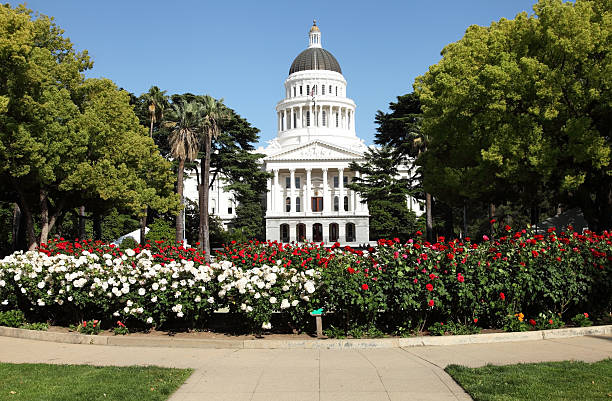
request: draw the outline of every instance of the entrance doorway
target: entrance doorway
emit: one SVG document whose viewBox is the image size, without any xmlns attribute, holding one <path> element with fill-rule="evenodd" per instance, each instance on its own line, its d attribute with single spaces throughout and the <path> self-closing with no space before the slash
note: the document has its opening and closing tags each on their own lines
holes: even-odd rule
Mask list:
<svg viewBox="0 0 612 401">
<path fill-rule="evenodd" d="M 282 224 L 280 227 L 280 238 L 281 242 L 289 242 L 289 225 L 287 224 Z"/>
<path fill-rule="evenodd" d="M 312 237 L 314 242 L 319 242 L 323 241 L 323 229 L 322 224 L 318 223 L 314 223 L 316 224 L 313 224 L 313 233 Z"/>
</svg>

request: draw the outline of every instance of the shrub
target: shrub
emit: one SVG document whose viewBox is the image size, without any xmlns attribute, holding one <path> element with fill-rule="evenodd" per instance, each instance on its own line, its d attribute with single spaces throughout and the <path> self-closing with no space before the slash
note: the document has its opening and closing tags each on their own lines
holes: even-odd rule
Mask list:
<svg viewBox="0 0 612 401">
<path fill-rule="evenodd" d="M 98 320 L 92 320 L 88 321 L 84 321 L 79 324 L 70 328 L 74 331 L 81 333 L 81 334 L 96 335 L 101 331 L 101 322 Z"/>
<path fill-rule="evenodd" d="M 571 320 L 573 324 L 579 327 L 587 327 L 592 325 L 592 321 L 589 318 L 589 317 L 588 313 L 579 313 L 574 316 Z"/>
<path fill-rule="evenodd" d="M 10 310 L 3 312 L 0 311 L 0 326 L 4 326 L 17 328 L 22 326 L 26 322 L 25 315 L 19 310 Z"/>
<path fill-rule="evenodd" d="M 176 234 L 175 228 L 171 227 L 170 223 L 160 218 L 156 218 L 149 226 L 149 231 L 146 235 L 147 241 L 154 242 L 163 242 L 169 244 L 175 244 Z"/>
<path fill-rule="evenodd" d="M 134 237 L 129 236 L 125 238 L 124 238 L 121 243 L 120 245 L 121 249 L 133 249 L 138 247 L 140 245 L 139 244 Z"/>
</svg>

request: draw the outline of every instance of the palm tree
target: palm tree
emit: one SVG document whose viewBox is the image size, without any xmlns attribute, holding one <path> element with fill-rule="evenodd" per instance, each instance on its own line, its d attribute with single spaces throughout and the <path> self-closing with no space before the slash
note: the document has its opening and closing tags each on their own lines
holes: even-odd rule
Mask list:
<svg viewBox="0 0 612 401">
<path fill-rule="evenodd" d="M 204 109 L 202 105 L 196 101 L 175 103 L 171 106 L 176 114 L 176 124 L 169 138 L 170 149 L 172 157 L 178 160 L 177 193 L 179 196 L 181 208 L 184 208 L 184 202 L 183 191 L 184 185 L 183 181 L 185 164 L 186 161 L 192 161 L 197 157 L 200 145 L 199 140 L 199 135 L 203 120 L 203 113 Z M 182 210 L 176 217 L 176 242 L 183 242 L 184 221 Z"/>
<path fill-rule="evenodd" d="M 146 104 L 148 104 L 148 108 L 150 116 L 150 136 L 152 137 L 153 128 L 154 124 L 162 121 L 164 116 L 164 109 L 169 106 L 168 97 L 166 94 L 166 91 L 162 91 L 156 86 L 152 86 L 147 93 L 143 94 L 142 96 Z"/>
<path fill-rule="evenodd" d="M 202 127 L 202 131 L 204 147 L 204 159 L 200 166 L 201 170 L 202 182 L 199 188 L 199 204 L 200 208 L 199 213 L 200 218 L 199 231 L 199 235 L 200 249 L 205 252 L 205 261 L 210 263 L 209 218 L 208 210 L 209 198 L 210 166 L 210 162 L 212 139 L 217 137 L 220 132 L 222 123 L 230 119 L 231 115 L 229 111 L 225 106 L 222 99 L 217 100 L 207 95 L 203 98 L 202 104 L 204 108 L 204 115 Z"/>
</svg>

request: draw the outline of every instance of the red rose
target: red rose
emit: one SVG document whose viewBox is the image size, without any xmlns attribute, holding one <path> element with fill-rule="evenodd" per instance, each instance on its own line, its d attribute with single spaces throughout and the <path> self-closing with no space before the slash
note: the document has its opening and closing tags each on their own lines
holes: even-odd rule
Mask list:
<svg viewBox="0 0 612 401">
<path fill-rule="evenodd" d="M 475 324 L 476 323 L 478 322 L 478 318 L 474 318 L 473 320 Z"/>
<path fill-rule="evenodd" d="M 533 327 L 534 326 L 536 325 L 536 321 L 532 319 L 529 320 L 529 325 L 530 323 Z"/>
<path fill-rule="evenodd" d="M 465 278 L 459 273 L 457 277 L 458 281 L 460 282 L 464 282 Z"/>
<path fill-rule="evenodd" d="M 369 288 L 368 284 L 362 284 L 361 286 L 362 290 L 368 290 Z"/>
<path fill-rule="evenodd" d="M 551 318 L 549 321 L 550 326 L 551 325 L 553 324 L 553 320 Z"/>
<path fill-rule="evenodd" d="M 347 270 L 350 274 L 354 274 L 355 273 L 355 269 L 351 268 L 353 267 L 348 267 Z"/>
<path fill-rule="evenodd" d="M 584 313 L 585 318 L 589 318 L 589 317 L 588 313 Z"/>
<path fill-rule="evenodd" d="M 499 295 L 501 300 L 505 300 L 505 295 L 502 291 Z"/>
<path fill-rule="evenodd" d="M 429 282 L 426 286 L 426 289 L 431 292 L 432 290 L 433 292 L 433 285 L 430 283 Z"/>
<path fill-rule="evenodd" d="M 434 305 L 434 300 L 429 300 L 428 305 L 431 307 L 435 306 Z"/>
</svg>

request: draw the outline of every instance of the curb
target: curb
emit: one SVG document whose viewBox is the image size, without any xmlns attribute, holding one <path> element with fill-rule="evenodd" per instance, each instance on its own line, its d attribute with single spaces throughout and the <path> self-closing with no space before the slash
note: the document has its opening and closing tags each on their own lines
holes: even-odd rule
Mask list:
<svg viewBox="0 0 612 401">
<path fill-rule="evenodd" d="M 0 326 L 0 336 L 60 343 L 117 346 L 183 348 L 247 349 L 361 349 L 459 345 L 542 340 L 590 335 L 612 335 L 612 325 L 557 329 L 537 331 L 446 336 L 426 336 L 402 338 L 370 339 L 356 339 L 270 340 L 205 340 L 166 338 L 156 338 L 86 335 L 75 333 L 59 333 L 13 328 Z"/>
</svg>

